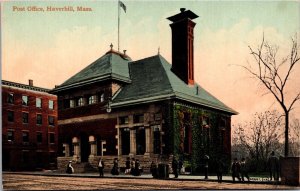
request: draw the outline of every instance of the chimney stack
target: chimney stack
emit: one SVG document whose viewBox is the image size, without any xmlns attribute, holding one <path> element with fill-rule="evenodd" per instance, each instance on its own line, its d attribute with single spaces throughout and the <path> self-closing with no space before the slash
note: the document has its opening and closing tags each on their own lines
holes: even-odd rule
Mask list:
<svg viewBox="0 0 300 191">
<path fill-rule="evenodd" d="M 29 79 L 29 86 L 33 86 L 33 80 L 31 79 Z"/>
<path fill-rule="evenodd" d="M 194 39 L 193 32 L 194 26 L 197 24 L 191 20 L 198 17 L 196 14 L 189 10 L 185 10 L 185 8 L 181 8 L 179 13 L 173 16 L 166 18 L 174 23 L 172 23 L 170 25 L 172 32 L 172 71 L 182 80 L 189 85 L 194 85 L 194 48 L 193 43 Z"/>
</svg>

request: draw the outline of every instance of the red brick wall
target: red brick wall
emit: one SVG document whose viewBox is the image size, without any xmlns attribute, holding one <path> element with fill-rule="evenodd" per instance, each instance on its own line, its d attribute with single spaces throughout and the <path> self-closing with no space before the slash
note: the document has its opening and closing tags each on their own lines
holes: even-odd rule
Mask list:
<svg viewBox="0 0 300 191">
<path fill-rule="evenodd" d="M 37 153 L 43 155 L 42 162 L 45 167 L 49 166 L 49 153 L 51 152 L 56 154 L 58 142 L 57 113 L 57 96 L 43 92 L 36 91 L 12 87 L 3 85 L 2 88 L 2 122 L 3 150 L 8 156 L 3 160 L 7 160 L 11 161 L 3 165 L 4 169 L 16 168 L 17 169 L 34 169 L 36 165 L 35 157 Z M 8 129 L 14 131 L 14 142 L 7 142 L 7 133 Z M 29 143 L 23 143 L 22 131 L 29 131 Z M 26 150 L 30 159 L 27 164 L 23 164 L 23 150 Z M 9 93 L 14 93 L 14 104 L 7 103 L 7 98 Z M 49 132 L 55 133 L 55 143 L 50 145 L 49 141 Z M 13 111 L 14 113 L 14 122 L 8 122 L 8 110 Z M 22 106 L 22 95 L 28 95 L 28 106 Z M 28 123 L 23 123 L 22 116 L 22 112 L 28 112 Z M 42 114 L 42 124 L 38 125 L 36 122 L 36 114 Z M 36 98 L 42 98 L 42 108 L 36 108 Z M 48 116 L 54 116 L 54 125 L 52 126 L 48 125 Z M 37 132 L 42 132 L 42 143 L 37 143 Z M 53 110 L 48 107 L 49 100 L 54 100 L 54 108 Z"/>
</svg>

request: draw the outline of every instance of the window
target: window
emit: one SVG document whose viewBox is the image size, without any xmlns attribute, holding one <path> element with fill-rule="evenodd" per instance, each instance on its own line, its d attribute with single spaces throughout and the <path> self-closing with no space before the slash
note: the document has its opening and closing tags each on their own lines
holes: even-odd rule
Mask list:
<svg viewBox="0 0 300 191">
<path fill-rule="evenodd" d="M 144 115 L 142 114 L 138 115 L 134 115 L 134 123 L 143 123 L 144 121 Z"/>
<path fill-rule="evenodd" d="M 83 98 L 78 98 L 77 102 L 77 106 L 83 106 Z"/>
<path fill-rule="evenodd" d="M 37 132 L 37 143 L 42 143 L 42 132 Z"/>
<path fill-rule="evenodd" d="M 124 117 L 120 117 L 120 121 L 118 122 L 122 125 L 123 124 L 128 124 L 128 116 Z"/>
<path fill-rule="evenodd" d="M 75 100 L 71 99 L 70 102 L 70 108 L 74 108 L 75 106 Z"/>
<path fill-rule="evenodd" d="M 96 96 L 94 95 L 90 96 L 89 96 L 88 100 L 88 104 L 95 104 L 96 102 Z"/>
<path fill-rule="evenodd" d="M 54 101 L 53 100 L 49 100 L 49 109 L 54 109 Z"/>
<path fill-rule="evenodd" d="M 28 123 L 28 113 L 24 112 L 23 111 L 22 116 L 23 123 Z"/>
<path fill-rule="evenodd" d="M 64 100 L 63 101 L 63 105 L 64 109 L 70 108 L 70 100 L 66 99 Z"/>
<path fill-rule="evenodd" d="M 7 99 L 7 103 L 13 104 L 14 102 L 14 94 L 10 93 L 9 92 Z"/>
<path fill-rule="evenodd" d="M 14 122 L 14 111 L 8 111 L 8 121 L 10 122 Z"/>
<path fill-rule="evenodd" d="M 28 96 L 24 95 L 22 97 L 22 105 L 27 106 L 28 106 Z"/>
<path fill-rule="evenodd" d="M 42 103 L 41 98 L 36 98 L 36 106 L 37 108 L 41 108 L 42 107 Z"/>
<path fill-rule="evenodd" d="M 37 114 L 37 124 L 41 125 L 42 123 L 42 115 L 41 114 Z"/>
<path fill-rule="evenodd" d="M 10 141 L 14 141 L 14 131 L 8 131 L 7 134 L 7 140 Z"/>
<path fill-rule="evenodd" d="M 48 121 L 49 125 L 54 126 L 54 116 L 48 116 Z"/>
<path fill-rule="evenodd" d="M 104 102 L 104 94 L 103 92 L 100 96 L 100 101 L 101 103 Z"/>
<path fill-rule="evenodd" d="M 55 134 L 53 133 L 49 133 L 49 143 L 54 144 L 55 142 Z"/>
<path fill-rule="evenodd" d="M 22 132 L 23 142 L 24 143 L 28 143 L 29 141 L 29 132 Z"/>
</svg>

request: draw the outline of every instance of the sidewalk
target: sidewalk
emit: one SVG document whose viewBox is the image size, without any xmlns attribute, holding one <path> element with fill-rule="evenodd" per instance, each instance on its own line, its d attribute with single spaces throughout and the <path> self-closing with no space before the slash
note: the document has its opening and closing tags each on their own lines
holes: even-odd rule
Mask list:
<svg viewBox="0 0 300 191">
<path fill-rule="evenodd" d="M 3 171 L 3 174 L 17 174 L 30 175 L 47 176 L 68 177 L 78 177 L 95 178 L 99 178 L 99 174 L 95 172 L 87 173 L 78 173 L 70 174 L 54 171 L 56 170 L 47 170 L 43 171 L 36 171 L 30 172 L 26 171 L 22 172 L 17 172 Z M 179 175 L 179 177 L 175 179 L 173 174 L 170 174 L 168 179 L 166 180 L 183 181 L 217 181 L 217 176 L 209 176 L 208 179 L 204 179 L 204 176 L 192 175 Z M 121 173 L 120 175 L 112 175 L 109 173 L 104 173 L 104 178 L 108 178 L 129 179 L 153 179 L 152 175 L 150 174 L 142 174 L 141 176 L 137 176 L 127 175 Z M 251 178 L 250 176 L 250 182 L 246 181 L 244 182 L 248 184 L 250 183 L 253 184 L 280 184 L 280 182 L 269 181 L 266 177 L 255 177 Z M 226 182 L 233 183 L 232 177 L 230 176 L 223 176 L 223 182 Z M 237 183 L 242 183 L 240 182 L 236 180 Z"/>
</svg>

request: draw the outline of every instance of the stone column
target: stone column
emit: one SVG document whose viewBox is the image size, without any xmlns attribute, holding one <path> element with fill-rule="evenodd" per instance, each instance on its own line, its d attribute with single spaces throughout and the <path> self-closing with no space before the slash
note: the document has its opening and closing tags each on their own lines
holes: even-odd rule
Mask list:
<svg viewBox="0 0 300 191">
<path fill-rule="evenodd" d="M 77 137 L 75 137 L 72 139 L 72 143 L 74 147 L 74 151 L 73 160 L 76 162 L 80 162 L 80 148 L 79 141 Z"/>
<path fill-rule="evenodd" d="M 130 154 L 128 155 L 132 156 L 136 155 L 136 130 L 133 128 L 131 128 L 130 131 Z"/>
<path fill-rule="evenodd" d="M 146 146 L 145 153 L 144 155 L 148 155 L 149 157 L 151 150 L 151 139 L 152 141 L 151 136 L 151 129 L 148 124 L 148 126 L 145 125 L 145 137 L 146 141 L 145 139 Z"/>
<path fill-rule="evenodd" d="M 69 157 L 70 155 L 70 153 L 69 144 L 65 143 L 63 144 L 65 157 Z"/>
<path fill-rule="evenodd" d="M 92 158 L 97 155 L 96 141 L 94 136 L 89 136 L 89 141 L 91 149 L 89 150 L 91 151 L 89 157 L 90 158 Z"/>
<path fill-rule="evenodd" d="M 118 146 L 117 144 L 118 150 L 118 154 L 119 156 L 122 155 L 122 135 L 121 130 L 119 127 L 117 130 L 118 141 L 117 139 L 118 143 Z"/>
</svg>

